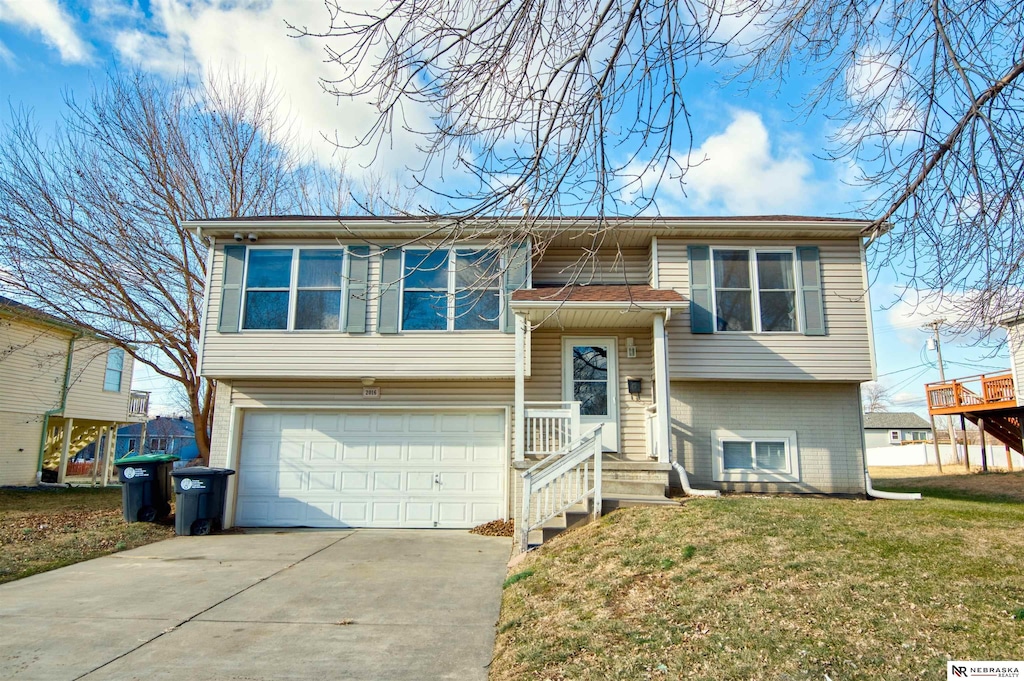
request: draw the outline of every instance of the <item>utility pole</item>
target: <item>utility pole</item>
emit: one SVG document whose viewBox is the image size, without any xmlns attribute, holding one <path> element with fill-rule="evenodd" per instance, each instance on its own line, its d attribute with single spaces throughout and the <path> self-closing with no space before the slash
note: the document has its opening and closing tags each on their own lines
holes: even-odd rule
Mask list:
<svg viewBox="0 0 1024 681">
<path fill-rule="evenodd" d="M 944 319 L 936 319 L 924 326 L 931 327 L 933 335 L 934 343 L 937 354 L 938 367 L 940 379 L 945 384 L 944 364 L 941 353 L 941 346 L 939 330 L 940 326 L 947 321 Z M 952 417 L 950 414 L 947 418 L 947 430 L 949 435 L 951 448 L 955 457 L 957 453 L 955 433 L 952 421 Z M 937 444 L 937 435 L 936 437 L 936 447 L 939 471 L 942 472 L 941 461 L 941 456 Z M 933 420 L 933 434 L 935 433 L 934 426 L 934 417 Z M 965 450 L 966 448 L 966 432 L 965 434 Z"/>
</svg>

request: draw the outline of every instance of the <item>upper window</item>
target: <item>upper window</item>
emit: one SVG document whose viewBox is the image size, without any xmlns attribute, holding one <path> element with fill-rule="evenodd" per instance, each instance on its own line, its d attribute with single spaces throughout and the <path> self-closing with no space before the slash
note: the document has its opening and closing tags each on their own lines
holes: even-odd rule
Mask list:
<svg viewBox="0 0 1024 681">
<path fill-rule="evenodd" d="M 341 330 L 344 250 L 329 248 L 248 248 L 245 283 L 243 329 Z"/>
<path fill-rule="evenodd" d="M 796 284 L 793 252 L 761 249 L 712 249 L 716 331 L 781 332 L 798 332 Z"/>
<path fill-rule="evenodd" d="M 107 354 L 103 391 L 120 392 L 121 388 L 124 365 L 125 350 L 121 348 L 111 348 Z"/>
<path fill-rule="evenodd" d="M 902 442 L 901 432 L 900 430 L 890 430 L 890 441 L 895 443 Z"/>
<path fill-rule="evenodd" d="M 713 435 L 715 454 L 713 465 L 714 479 L 718 481 L 786 481 L 795 482 L 799 480 L 799 474 L 796 441 L 796 433 L 792 431 L 747 431 L 739 432 L 720 430 Z"/>
<path fill-rule="evenodd" d="M 405 249 L 404 254 L 402 293 L 402 329 L 407 331 L 418 330 L 495 330 L 499 328 L 501 310 L 500 299 L 500 278 L 501 268 L 497 251 L 461 249 Z"/>
</svg>

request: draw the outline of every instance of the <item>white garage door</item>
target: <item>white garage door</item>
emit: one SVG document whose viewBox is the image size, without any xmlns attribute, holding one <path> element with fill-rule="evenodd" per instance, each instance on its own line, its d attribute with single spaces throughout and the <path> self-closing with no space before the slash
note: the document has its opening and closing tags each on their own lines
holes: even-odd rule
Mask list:
<svg viewBox="0 0 1024 681">
<path fill-rule="evenodd" d="M 358 411 L 297 413 L 254 410 L 245 413 L 238 474 L 238 498 L 235 523 L 242 526 L 465 528 L 503 517 L 504 479 L 507 473 L 504 412 L 441 411 L 437 412 Z"/>
</svg>

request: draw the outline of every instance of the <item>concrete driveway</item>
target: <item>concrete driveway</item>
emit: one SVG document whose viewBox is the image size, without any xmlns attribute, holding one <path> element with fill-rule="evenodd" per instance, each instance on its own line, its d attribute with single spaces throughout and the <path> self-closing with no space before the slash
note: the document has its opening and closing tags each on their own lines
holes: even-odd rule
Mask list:
<svg viewBox="0 0 1024 681">
<path fill-rule="evenodd" d="M 297 531 L 180 537 L 6 584 L 0 586 L 0 679 L 74 680 L 139 679 L 159 681 L 287 679 L 420 681 L 436 679 L 486 679 L 510 541 L 451 531 L 375 530 Z"/>
</svg>

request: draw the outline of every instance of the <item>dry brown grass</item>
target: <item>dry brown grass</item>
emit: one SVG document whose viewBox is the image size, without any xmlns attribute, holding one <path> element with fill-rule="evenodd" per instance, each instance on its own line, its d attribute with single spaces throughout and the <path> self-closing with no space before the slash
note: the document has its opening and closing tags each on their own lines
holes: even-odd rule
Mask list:
<svg viewBox="0 0 1024 681">
<path fill-rule="evenodd" d="M 714 500 L 694 500 L 679 508 L 625 509 L 553 540 L 516 566 L 505 591 L 491 681 L 529 679 L 823 679 L 941 679 L 947 659 L 1024 659 L 1024 598 L 1024 505 L 939 499 L 909 502 L 733 497 Z"/>
<path fill-rule="evenodd" d="M 119 488 L 92 489 L 0 490 L 0 583 L 6 582 L 96 557 L 175 536 L 173 526 L 169 524 L 140 523 L 126 524 L 120 508 L 121 492 Z"/>
<path fill-rule="evenodd" d="M 1024 502 L 1024 472 L 994 472 L 982 473 L 979 468 L 968 474 L 959 466 L 945 466 L 942 476 L 938 474 L 934 467 L 882 467 L 869 469 L 875 488 L 893 491 L 920 491 L 926 496 L 963 499 Z"/>
</svg>

